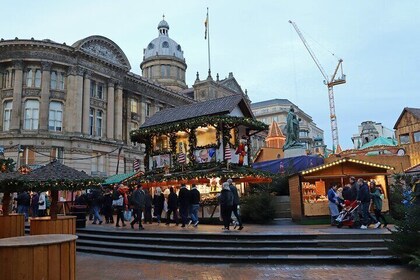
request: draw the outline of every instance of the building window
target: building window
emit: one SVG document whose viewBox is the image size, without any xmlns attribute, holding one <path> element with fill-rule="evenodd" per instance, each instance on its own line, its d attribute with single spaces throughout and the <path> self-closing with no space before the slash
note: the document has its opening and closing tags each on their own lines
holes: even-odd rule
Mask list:
<svg viewBox="0 0 420 280">
<path fill-rule="evenodd" d="M 150 109 L 151 105 L 149 103 L 145 103 L 145 116 L 148 117 L 150 116 Z"/>
<path fill-rule="evenodd" d="M 3 131 L 8 131 L 10 128 L 11 115 L 13 103 L 12 101 L 6 101 L 4 104 L 3 124 Z"/>
<path fill-rule="evenodd" d="M 414 132 L 413 137 L 414 137 L 414 141 L 415 143 L 420 142 L 420 131 L 416 131 L 418 132 Z"/>
<path fill-rule="evenodd" d="M 97 110 L 96 115 L 96 121 L 95 125 L 96 129 L 96 136 L 101 137 L 102 135 L 102 126 L 103 116 L 103 112 L 101 110 Z"/>
<path fill-rule="evenodd" d="M 131 99 L 130 102 L 131 112 L 134 113 L 138 113 L 137 100 L 133 99 Z"/>
<path fill-rule="evenodd" d="M 36 69 L 35 72 L 35 86 L 36 88 L 40 88 L 41 86 L 41 71 L 40 69 Z"/>
<path fill-rule="evenodd" d="M 170 77 L 170 65 L 161 65 L 161 76 L 164 77 Z"/>
<path fill-rule="evenodd" d="M 28 69 L 27 73 L 26 74 L 26 86 L 28 87 L 32 87 L 33 75 L 33 71 L 32 69 Z"/>
<path fill-rule="evenodd" d="M 50 156 L 51 160 L 56 160 L 61 163 L 64 164 L 64 148 L 62 147 L 54 147 L 51 149 Z"/>
<path fill-rule="evenodd" d="M 90 108 L 89 115 L 89 135 L 93 136 L 94 134 L 94 109 L 92 108 Z"/>
<path fill-rule="evenodd" d="M 62 103 L 58 102 L 52 102 L 50 103 L 49 116 L 49 130 L 52 131 L 62 131 L 62 121 L 63 111 L 63 107 Z"/>
<path fill-rule="evenodd" d="M 165 40 L 162 44 L 162 48 L 169 48 L 169 43 L 166 41 Z"/>
<path fill-rule="evenodd" d="M 408 133 L 406 134 L 402 134 L 399 136 L 400 140 L 400 144 L 409 144 L 410 142 L 409 135 Z"/>
<path fill-rule="evenodd" d="M 38 129 L 39 119 L 39 101 L 35 100 L 27 100 L 25 103 L 25 108 L 24 125 L 24 129 L 29 130 L 34 130 Z"/>
<path fill-rule="evenodd" d="M 57 87 L 57 72 L 53 71 L 51 73 L 51 79 L 50 77 L 51 85 L 51 89 L 56 89 Z"/>
<path fill-rule="evenodd" d="M 96 83 L 95 81 L 91 81 L 90 88 L 90 97 L 96 97 Z"/>
<path fill-rule="evenodd" d="M 104 84 L 102 83 L 98 83 L 97 87 L 97 91 L 96 96 L 97 98 L 103 100 L 104 98 Z"/>
<path fill-rule="evenodd" d="M 65 74 L 64 72 L 60 72 L 58 75 L 58 89 L 60 90 L 64 90 L 65 84 Z"/>
</svg>

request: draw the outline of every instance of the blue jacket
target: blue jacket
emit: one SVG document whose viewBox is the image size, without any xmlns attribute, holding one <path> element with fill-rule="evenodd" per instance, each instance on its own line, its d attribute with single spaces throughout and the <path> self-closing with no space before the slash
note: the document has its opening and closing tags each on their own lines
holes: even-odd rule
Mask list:
<svg viewBox="0 0 420 280">
<path fill-rule="evenodd" d="M 334 192 L 333 188 L 330 188 L 328 191 L 328 200 L 333 203 L 337 203 L 337 195 L 335 191 Z"/>
</svg>

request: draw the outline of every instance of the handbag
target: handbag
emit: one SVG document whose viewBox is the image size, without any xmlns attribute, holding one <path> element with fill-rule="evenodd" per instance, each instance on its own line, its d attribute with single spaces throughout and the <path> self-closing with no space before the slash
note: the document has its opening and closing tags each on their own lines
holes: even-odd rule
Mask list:
<svg viewBox="0 0 420 280">
<path fill-rule="evenodd" d="M 123 200 L 124 200 L 123 196 L 120 196 L 117 200 L 113 200 L 112 205 L 113 206 L 123 206 Z"/>
<path fill-rule="evenodd" d="M 130 210 L 125 210 L 124 213 L 124 220 L 126 221 L 130 221 L 132 216 L 132 211 Z"/>
</svg>

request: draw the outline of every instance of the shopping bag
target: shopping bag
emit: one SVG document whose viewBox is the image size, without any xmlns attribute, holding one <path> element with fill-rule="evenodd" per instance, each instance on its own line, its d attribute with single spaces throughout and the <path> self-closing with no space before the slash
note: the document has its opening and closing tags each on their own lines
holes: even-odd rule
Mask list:
<svg viewBox="0 0 420 280">
<path fill-rule="evenodd" d="M 126 221 L 130 221 L 132 216 L 132 211 L 130 210 L 125 210 L 124 213 L 124 220 Z"/>
</svg>

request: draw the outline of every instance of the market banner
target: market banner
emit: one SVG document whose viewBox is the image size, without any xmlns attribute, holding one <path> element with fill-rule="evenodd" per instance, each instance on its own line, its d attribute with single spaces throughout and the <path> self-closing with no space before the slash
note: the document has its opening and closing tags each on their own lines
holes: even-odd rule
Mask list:
<svg viewBox="0 0 420 280">
<path fill-rule="evenodd" d="M 324 158 L 316 155 L 309 156 L 301 156 L 274 160 L 261 162 L 253 163 L 252 168 L 273 173 L 278 174 L 292 175 L 306 169 L 321 165 L 324 163 Z"/>
</svg>

